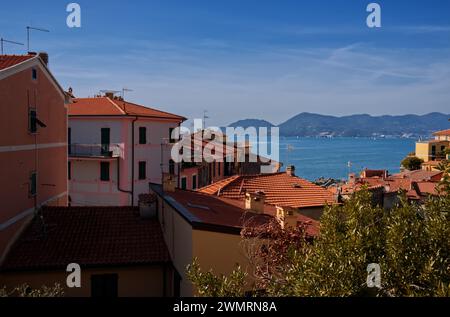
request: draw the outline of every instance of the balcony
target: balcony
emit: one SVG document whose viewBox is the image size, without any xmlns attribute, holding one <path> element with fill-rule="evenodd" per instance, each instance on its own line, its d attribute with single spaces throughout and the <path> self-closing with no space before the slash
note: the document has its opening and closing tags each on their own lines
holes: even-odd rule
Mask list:
<svg viewBox="0 0 450 317">
<path fill-rule="evenodd" d="M 68 149 L 68 157 L 85 158 L 116 158 L 122 156 L 122 147 L 118 144 L 69 144 Z"/>
</svg>

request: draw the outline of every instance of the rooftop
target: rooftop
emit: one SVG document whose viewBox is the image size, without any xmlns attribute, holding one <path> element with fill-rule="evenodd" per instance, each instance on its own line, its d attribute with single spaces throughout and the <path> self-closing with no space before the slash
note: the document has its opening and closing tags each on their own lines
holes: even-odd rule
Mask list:
<svg viewBox="0 0 450 317">
<path fill-rule="evenodd" d="M 42 214 L 45 225 L 44 228 L 39 217 L 35 217 L 32 222 L 14 245 L 2 265 L 1 270 L 8 271 L 38 269 L 63 269 L 70 263 L 77 263 L 84 267 L 101 266 L 118 266 L 123 265 L 165 263 L 171 261 L 157 219 L 141 219 L 138 209 L 130 207 L 43 207 Z"/>
<path fill-rule="evenodd" d="M 444 130 L 438 131 L 432 134 L 435 136 L 450 136 L 450 129 L 446 129 L 448 130 Z"/>
<path fill-rule="evenodd" d="M 284 172 L 255 175 L 245 175 L 233 176 L 207 186 L 199 189 L 199 192 L 231 199 L 235 199 L 244 200 L 246 192 L 250 192 L 263 191 L 266 196 L 265 203 L 273 205 L 297 208 L 319 207 L 334 203 L 335 201 L 333 194 L 328 190 L 296 176 L 291 176 Z"/>
<path fill-rule="evenodd" d="M 183 122 L 187 119 L 184 117 L 159 110 L 136 104 L 125 101 L 118 98 L 100 97 L 95 97 L 93 98 L 77 98 L 73 99 L 73 103 L 69 105 L 68 112 L 68 116 L 136 116 L 166 119 Z"/>
<path fill-rule="evenodd" d="M 16 65 L 36 57 L 36 55 L 0 55 L 0 70 L 2 70 Z"/>
<path fill-rule="evenodd" d="M 188 221 L 190 222 L 193 227 L 207 230 L 239 234 L 244 225 L 260 225 L 268 222 L 276 216 L 276 207 L 271 205 L 264 205 L 264 213 L 259 214 L 245 209 L 245 203 L 244 201 L 209 195 L 204 193 L 177 189 L 173 192 L 162 192 L 161 185 L 151 184 L 151 189 L 161 196 Z M 306 226 L 306 233 L 311 236 L 317 235 L 319 231 L 319 222 L 303 215 L 297 214 L 297 221 Z"/>
</svg>

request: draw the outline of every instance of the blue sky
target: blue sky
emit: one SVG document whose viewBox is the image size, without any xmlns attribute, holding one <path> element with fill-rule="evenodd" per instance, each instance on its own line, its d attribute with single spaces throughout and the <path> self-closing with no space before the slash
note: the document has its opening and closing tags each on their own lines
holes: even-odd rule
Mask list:
<svg viewBox="0 0 450 317">
<path fill-rule="evenodd" d="M 413 1 L 393 0 L 377 1 L 382 7 L 382 28 L 370 30 L 366 25 L 366 5 L 372 1 L 351 0 L 279 1 L 249 0 L 181 1 L 78 1 L 82 11 L 82 28 L 73 30 L 66 26 L 66 6 L 70 1 L 9 1 L 1 5 L 0 37 L 25 43 L 26 39 L 25 25 L 31 25 L 51 29 L 50 33 L 33 32 L 31 40 L 31 50 L 49 52 L 51 69 L 65 89 L 71 85 L 77 97 L 92 96 L 102 89 L 121 90 L 124 86 L 133 89 L 126 97 L 132 101 L 191 117 L 201 117 L 204 109 L 208 109 L 211 124 L 222 125 L 244 118 L 260 118 L 279 123 L 303 111 L 337 115 L 358 113 L 381 114 L 427 113 L 433 111 L 450 113 L 450 1 L 443 0 Z M 23 54 L 24 48 L 7 45 L 5 49 L 7 53 Z"/>
</svg>

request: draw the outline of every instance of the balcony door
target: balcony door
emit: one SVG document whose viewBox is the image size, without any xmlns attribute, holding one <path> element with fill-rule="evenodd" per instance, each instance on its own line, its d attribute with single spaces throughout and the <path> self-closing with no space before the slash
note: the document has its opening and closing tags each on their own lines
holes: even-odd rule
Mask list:
<svg viewBox="0 0 450 317">
<path fill-rule="evenodd" d="M 101 154 L 103 155 L 107 155 L 110 150 L 110 128 L 102 128 L 101 131 Z"/>
</svg>

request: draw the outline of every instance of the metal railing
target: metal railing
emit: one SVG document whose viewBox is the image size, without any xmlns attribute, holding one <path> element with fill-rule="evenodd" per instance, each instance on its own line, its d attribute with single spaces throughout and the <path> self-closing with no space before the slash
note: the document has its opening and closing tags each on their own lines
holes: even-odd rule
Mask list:
<svg viewBox="0 0 450 317">
<path fill-rule="evenodd" d="M 120 157 L 122 152 L 121 148 L 119 144 L 69 144 L 68 149 L 68 153 L 69 157 L 105 157 L 109 158 Z"/>
</svg>

